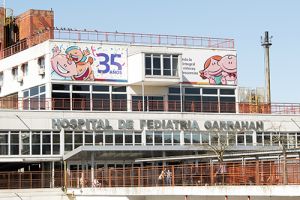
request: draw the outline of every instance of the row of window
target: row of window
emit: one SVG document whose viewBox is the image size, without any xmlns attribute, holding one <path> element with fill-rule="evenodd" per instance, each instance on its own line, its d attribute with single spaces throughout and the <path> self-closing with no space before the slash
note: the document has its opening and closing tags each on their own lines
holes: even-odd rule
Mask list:
<svg viewBox="0 0 300 200">
<path fill-rule="evenodd" d="M 52 155 L 56 155 L 60 154 L 60 132 L 44 131 L 43 132 L 39 131 L 31 131 L 33 132 L 25 131 L 13 131 L 9 132 L 5 131 L 0 131 L 0 155 Z"/>
<path fill-rule="evenodd" d="M 172 76 L 177 77 L 178 75 L 178 55 L 164 54 L 145 54 L 145 75 L 156 76 Z"/>
<path fill-rule="evenodd" d="M 178 131 L 154 131 L 148 130 L 143 133 L 139 131 L 101 131 L 97 132 L 87 131 L 82 132 L 70 131 L 65 131 L 63 136 L 64 144 L 61 140 L 60 132 L 56 131 L 0 131 L 0 155 L 58 155 L 62 153 L 61 145 L 64 145 L 64 151 L 66 152 L 71 151 L 78 147 L 83 145 L 98 146 L 139 146 L 143 145 L 152 146 L 166 146 L 189 145 L 205 145 L 254 146 L 277 146 L 281 144 L 286 146 L 288 148 L 300 147 L 300 133 L 288 133 L 266 132 L 260 132 L 256 133 L 252 132 L 239 133 L 237 134 L 230 132 L 223 132 L 219 133 L 215 132 L 193 131 L 186 131 L 182 132 Z"/>
<path fill-rule="evenodd" d="M 45 110 L 46 106 L 46 100 L 45 102 L 46 96 L 46 92 L 45 85 L 39 85 L 41 86 L 36 86 L 29 89 L 23 91 L 23 109 L 26 110 Z"/>
</svg>

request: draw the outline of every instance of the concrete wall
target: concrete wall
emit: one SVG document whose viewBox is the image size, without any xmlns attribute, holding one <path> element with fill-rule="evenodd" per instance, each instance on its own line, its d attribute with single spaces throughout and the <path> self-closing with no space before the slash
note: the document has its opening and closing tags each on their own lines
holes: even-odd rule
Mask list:
<svg viewBox="0 0 300 200">
<path fill-rule="evenodd" d="M 0 97 L 2 97 L 14 93 L 19 92 L 25 89 L 35 86 L 43 84 L 50 81 L 50 75 L 51 71 L 50 70 L 51 66 L 50 65 L 49 42 L 47 41 L 40 44 L 11 56 L 1 60 L 0 63 L 0 71 L 3 71 L 3 85 L 1 88 L 1 92 Z M 40 67 L 38 64 L 38 58 L 45 55 L 45 75 L 43 76 L 39 75 L 39 71 Z M 18 82 L 18 77 L 14 79 L 12 73 L 12 68 L 18 67 L 18 76 L 20 77 L 24 78 L 22 82 Z M 23 74 L 21 68 L 22 64 L 28 62 L 28 75 Z M 21 92 L 19 96 L 21 98 Z"/>
<path fill-rule="evenodd" d="M 135 129 L 139 131 L 140 127 L 139 124 L 141 120 L 195 120 L 198 122 L 200 130 L 206 130 L 204 127 L 204 122 L 208 120 L 213 121 L 264 121 L 264 130 L 269 131 L 276 131 L 299 132 L 299 128 L 297 126 L 291 119 L 292 119 L 298 124 L 300 124 L 300 116 L 276 115 L 259 115 L 247 114 L 249 115 L 241 114 L 226 114 L 182 113 L 169 113 L 159 112 L 161 113 L 153 112 L 142 113 L 136 112 L 93 112 L 71 111 L 5 111 L 0 111 L 0 129 L 9 130 L 28 129 L 20 120 L 16 115 L 20 117 L 31 129 L 44 130 L 52 129 L 52 119 L 60 119 L 64 118 L 69 120 L 72 119 L 107 119 L 114 130 L 118 130 L 118 120 L 133 120 Z"/>
<path fill-rule="evenodd" d="M 77 199 L 90 199 L 93 197 L 104 197 L 100 199 L 102 199 L 123 200 L 129 199 L 130 200 L 135 200 L 136 198 L 143 199 L 140 197 L 144 197 L 144 200 L 193 200 L 200 199 L 215 200 L 224 199 L 226 195 L 229 199 L 245 199 L 249 196 L 253 199 L 257 200 L 282 199 L 300 199 L 300 193 L 299 186 L 295 185 L 292 186 L 288 185 L 286 186 L 214 186 L 192 187 L 148 187 L 134 188 L 130 187 L 124 188 L 93 188 L 73 189 L 69 189 L 67 193 L 74 193 Z"/>
</svg>

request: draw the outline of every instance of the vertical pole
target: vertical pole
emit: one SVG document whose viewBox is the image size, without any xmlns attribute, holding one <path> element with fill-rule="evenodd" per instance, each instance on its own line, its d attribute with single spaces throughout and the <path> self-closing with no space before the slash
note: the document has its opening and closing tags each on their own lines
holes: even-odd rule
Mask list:
<svg viewBox="0 0 300 200">
<path fill-rule="evenodd" d="M 94 178 L 95 180 L 94 171 L 95 171 L 94 168 L 95 164 L 94 163 L 94 152 L 92 152 L 91 155 L 91 180 L 90 180 L 92 184 L 92 187 L 94 187 Z"/>
<path fill-rule="evenodd" d="M 182 90 L 182 84 L 180 81 L 180 108 L 181 110 L 179 111 L 183 112 L 183 103 Z"/>
<path fill-rule="evenodd" d="M 269 52 L 269 48 L 272 44 L 269 39 L 268 31 L 266 31 L 264 37 L 264 38 L 261 45 L 264 47 L 265 51 L 265 56 L 264 60 L 265 66 L 265 85 L 267 92 L 266 98 L 266 102 L 269 104 L 271 103 L 271 99 L 270 82 L 270 69 Z"/>
<path fill-rule="evenodd" d="M 144 92 L 145 94 L 144 87 L 144 81 L 142 81 L 142 108 L 143 106 L 142 110 L 144 113 L 145 109 L 144 111 L 145 105 L 145 96 Z"/>
<path fill-rule="evenodd" d="M 51 181 L 52 179 L 51 183 L 52 181 L 51 187 L 54 188 L 55 188 L 55 165 L 53 160 L 52 162 L 52 166 L 51 169 L 52 167 L 51 172 Z"/>
<path fill-rule="evenodd" d="M 64 161 L 64 192 L 68 191 L 67 190 L 67 163 L 68 162 Z"/>
<path fill-rule="evenodd" d="M 256 185 L 259 185 L 260 184 L 260 180 L 259 165 L 259 160 L 256 160 L 256 167 L 254 168 L 256 168 L 255 172 L 256 171 L 255 181 Z"/>
<path fill-rule="evenodd" d="M 175 184 L 175 174 L 174 165 L 172 165 L 172 186 L 176 185 Z"/>
</svg>

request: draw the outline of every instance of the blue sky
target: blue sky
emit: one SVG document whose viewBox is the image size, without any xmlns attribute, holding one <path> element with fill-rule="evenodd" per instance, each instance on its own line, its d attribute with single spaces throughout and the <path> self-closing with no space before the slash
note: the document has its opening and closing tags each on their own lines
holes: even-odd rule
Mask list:
<svg viewBox="0 0 300 200">
<path fill-rule="evenodd" d="M 300 6 L 300 1 L 294 0 L 287 0 L 283 1 L 275 0 L 226 0 L 203 1 L 197 0 L 187 0 L 183 1 L 175 0 L 151 0 L 147 1 L 137 0 L 88 0 L 82 1 L 76 0 L 6 0 L 6 7 L 13 8 L 15 16 L 29 9 L 53 9 L 55 14 L 55 26 L 106 31 L 132 32 L 200 36 L 219 37 L 230 38 L 234 39 L 238 57 L 238 84 L 242 87 L 264 87 L 264 51 L 260 44 L 260 38 L 266 30 L 273 36 L 272 42 L 273 44 L 270 51 L 271 61 L 271 90 L 272 102 L 285 103 L 300 103 L 300 92 L 298 92 L 298 80 L 300 80 L 300 62 L 296 60 L 300 55 L 300 28 L 299 24 L 300 14 L 299 10 Z"/>
</svg>

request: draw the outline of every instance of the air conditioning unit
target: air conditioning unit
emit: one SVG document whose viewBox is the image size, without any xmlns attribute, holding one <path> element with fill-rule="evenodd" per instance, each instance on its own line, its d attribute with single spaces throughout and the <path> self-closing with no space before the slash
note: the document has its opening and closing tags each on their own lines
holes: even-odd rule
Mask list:
<svg viewBox="0 0 300 200">
<path fill-rule="evenodd" d="M 40 68 L 39 71 L 39 75 L 45 75 L 45 68 Z"/>
<path fill-rule="evenodd" d="M 23 76 L 18 76 L 17 79 L 18 82 L 23 82 Z"/>
</svg>

